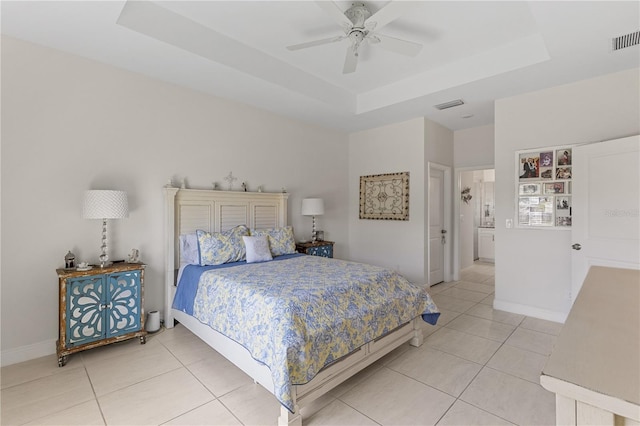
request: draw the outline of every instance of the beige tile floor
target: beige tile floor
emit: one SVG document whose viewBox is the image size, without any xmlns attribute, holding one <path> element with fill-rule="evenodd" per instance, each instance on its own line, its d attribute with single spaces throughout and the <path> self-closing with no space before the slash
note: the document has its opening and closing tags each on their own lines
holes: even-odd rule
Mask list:
<svg viewBox="0 0 640 426">
<path fill-rule="evenodd" d="M 478 263 L 462 272 L 460 281 L 432 286 L 431 293 L 442 314 L 437 327 L 424 324 L 425 342 L 419 349 L 404 345 L 336 388 L 303 410 L 305 425 L 550 425 L 555 423 L 555 397 L 539 385 L 538 378 L 561 328 L 560 324 L 512 314 L 492 309 L 494 282 L 492 265 Z M 137 339 L 72 355 L 64 368 L 59 368 L 53 355 L 1 368 L 1 425 L 274 425 L 279 414 L 279 405 L 273 396 L 180 325 L 150 336 L 146 345 L 140 345 Z"/>
</svg>

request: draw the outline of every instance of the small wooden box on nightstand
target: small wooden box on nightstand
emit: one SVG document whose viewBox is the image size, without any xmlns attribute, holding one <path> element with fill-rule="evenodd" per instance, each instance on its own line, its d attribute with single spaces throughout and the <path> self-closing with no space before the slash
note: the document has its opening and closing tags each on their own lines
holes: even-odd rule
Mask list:
<svg viewBox="0 0 640 426">
<path fill-rule="evenodd" d="M 146 265 L 130 263 L 117 263 L 104 268 L 94 267 L 89 270 L 80 271 L 76 269 L 57 269 L 59 284 L 59 335 L 56 347 L 59 367 L 65 366 L 69 354 L 128 339 L 139 337 L 142 344 L 146 343 L 146 332 L 144 326 L 144 272 Z"/>
<path fill-rule="evenodd" d="M 334 242 L 330 241 L 318 241 L 314 242 L 300 242 L 296 243 L 296 251 L 300 253 L 311 255 L 333 258 L 333 248 Z"/>
</svg>

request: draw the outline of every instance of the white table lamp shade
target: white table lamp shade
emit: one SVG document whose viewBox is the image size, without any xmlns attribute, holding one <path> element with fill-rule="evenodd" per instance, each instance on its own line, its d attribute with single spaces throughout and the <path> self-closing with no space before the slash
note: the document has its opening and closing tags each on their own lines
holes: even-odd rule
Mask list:
<svg viewBox="0 0 640 426">
<path fill-rule="evenodd" d="M 319 198 L 307 198 L 302 200 L 301 214 L 305 216 L 318 216 L 324 214 L 324 204 L 323 199 Z"/>
<path fill-rule="evenodd" d="M 301 214 L 305 216 L 312 216 L 312 241 L 316 242 L 317 238 L 316 229 L 316 225 L 315 216 L 324 215 L 324 204 L 323 199 L 319 198 L 307 198 L 302 200 Z"/>
<path fill-rule="evenodd" d="M 101 268 L 112 264 L 108 261 L 107 234 L 107 220 L 125 218 L 129 216 L 127 195 L 125 191 L 105 190 L 90 190 L 85 192 L 82 215 L 86 219 L 99 219 L 103 220 L 101 254 L 99 257 Z"/>
<path fill-rule="evenodd" d="M 129 217 L 128 204 L 127 195 L 125 191 L 106 190 L 90 190 L 85 193 L 83 208 L 83 218 L 90 219 L 116 219 Z"/>
</svg>

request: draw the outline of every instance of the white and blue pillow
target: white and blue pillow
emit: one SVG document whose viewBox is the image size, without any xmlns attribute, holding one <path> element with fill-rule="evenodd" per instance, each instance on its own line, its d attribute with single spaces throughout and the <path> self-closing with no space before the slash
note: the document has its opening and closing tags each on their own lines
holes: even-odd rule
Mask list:
<svg viewBox="0 0 640 426">
<path fill-rule="evenodd" d="M 210 265 L 217 265 L 225 263 L 241 261 L 246 258 L 246 251 L 244 242 L 242 237 L 249 236 L 249 229 L 244 225 L 240 225 L 223 232 L 210 232 L 202 230 L 197 230 L 196 234 L 198 242 L 199 258 L 199 263 L 201 266 Z"/>
<path fill-rule="evenodd" d="M 268 238 L 265 234 L 260 236 L 243 236 L 244 243 L 246 248 L 246 263 L 263 262 L 273 260 L 269 246 Z"/>
<path fill-rule="evenodd" d="M 273 257 L 288 254 L 296 253 L 295 241 L 294 236 L 293 229 L 290 225 L 285 227 L 265 229 L 251 229 L 251 236 L 267 236 L 271 253 Z"/>
<path fill-rule="evenodd" d="M 200 260 L 199 257 L 198 241 L 197 236 L 194 232 L 194 234 L 184 234 L 179 236 L 180 246 L 180 265 L 184 264 L 199 265 Z"/>
</svg>

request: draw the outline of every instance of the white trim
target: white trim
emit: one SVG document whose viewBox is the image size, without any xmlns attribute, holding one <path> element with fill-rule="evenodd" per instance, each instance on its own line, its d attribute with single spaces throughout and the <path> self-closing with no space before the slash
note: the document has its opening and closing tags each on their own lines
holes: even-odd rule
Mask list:
<svg viewBox="0 0 640 426">
<path fill-rule="evenodd" d="M 613 414 L 636 421 L 640 421 L 640 408 L 635 404 L 616 397 L 600 393 L 566 381 L 547 375 L 542 371 L 540 378 L 540 384 L 547 390 L 565 398 L 567 404 L 573 406 L 577 403 L 586 403 L 602 415 L 609 414 L 613 421 Z M 621 424 L 628 424 L 626 421 Z M 581 424 L 577 422 L 573 424 Z M 615 424 L 612 421 L 611 425 Z"/>
<path fill-rule="evenodd" d="M 547 310 L 530 306 L 494 299 L 493 308 L 499 310 L 522 315 L 529 316 L 564 324 L 568 315 L 568 313 Z"/>
<path fill-rule="evenodd" d="M 173 328 L 174 324 L 173 318 L 171 315 L 171 307 L 175 292 L 175 277 L 174 273 L 175 267 L 176 238 L 175 231 L 175 197 L 179 188 L 165 187 L 164 192 L 165 203 L 164 216 L 165 220 L 164 229 L 165 259 L 165 280 L 164 303 L 164 314 L 162 317 L 166 328 Z"/>
<path fill-rule="evenodd" d="M 5 350 L 1 352 L 1 360 L 0 364 L 2 367 L 46 356 L 51 355 L 56 353 L 56 340 L 53 339 L 48 340 L 16 348 Z"/>
<path fill-rule="evenodd" d="M 453 229 L 452 233 L 453 249 L 452 280 L 457 281 L 459 280 L 460 272 L 460 204 L 461 200 L 459 196 L 454 197 L 453 206 L 454 211 L 453 218 Z M 495 170 L 495 165 L 483 165 L 479 166 L 458 167 L 454 169 L 455 179 L 455 186 L 454 194 L 458 195 L 462 191 L 461 178 L 461 173 L 464 172 L 484 170 Z"/>
</svg>

